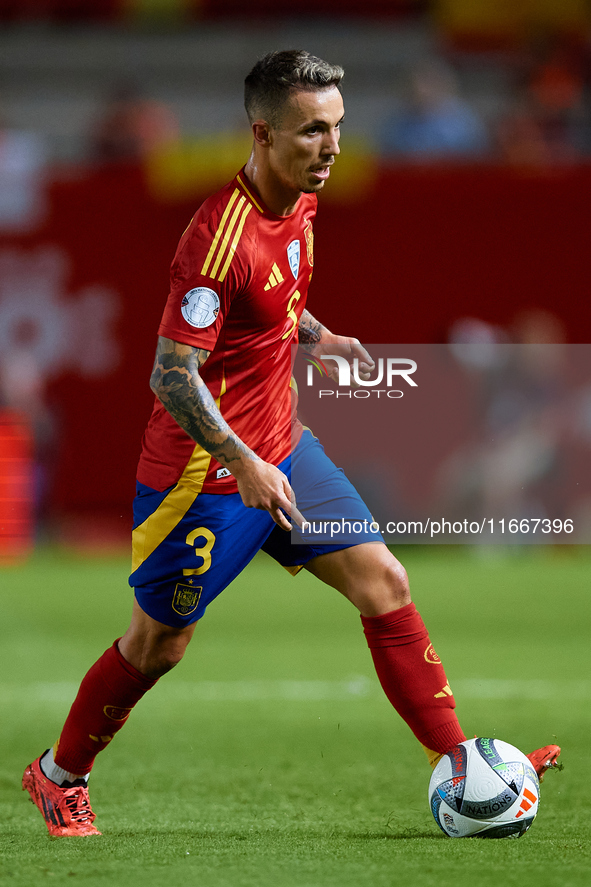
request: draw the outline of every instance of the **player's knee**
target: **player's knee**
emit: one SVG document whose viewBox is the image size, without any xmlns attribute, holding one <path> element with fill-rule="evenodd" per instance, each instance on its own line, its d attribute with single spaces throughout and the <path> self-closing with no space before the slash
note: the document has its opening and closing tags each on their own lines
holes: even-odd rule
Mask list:
<svg viewBox="0 0 591 887">
<path fill-rule="evenodd" d="M 160 677 L 173 669 L 183 659 L 187 644 L 184 637 L 168 636 L 153 646 L 152 654 L 149 658 L 149 667 L 153 676 Z"/>
<path fill-rule="evenodd" d="M 357 588 L 354 595 L 349 596 L 350 600 L 355 604 L 364 616 L 375 616 L 390 612 L 408 604 L 411 600 L 407 573 L 401 563 L 386 550 L 385 555 L 372 565 Z"/>
<path fill-rule="evenodd" d="M 384 582 L 392 609 L 396 609 L 406 605 L 411 602 L 410 590 L 408 578 L 405 568 L 393 555 L 385 567 L 385 573 Z"/>
<path fill-rule="evenodd" d="M 152 637 L 144 641 L 141 650 L 137 650 L 135 659 L 130 661 L 145 676 L 152 679 L 157 679 L 173 669 L 183 658 L 187 644 L 186 639 L 182 637 L 166 635 L 167 636 Z"/>
</svg>

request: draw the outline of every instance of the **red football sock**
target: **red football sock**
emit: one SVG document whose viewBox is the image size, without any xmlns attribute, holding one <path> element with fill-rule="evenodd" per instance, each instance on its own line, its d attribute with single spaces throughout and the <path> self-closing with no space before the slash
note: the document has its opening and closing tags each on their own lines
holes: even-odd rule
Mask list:
<svg viewBox="0 0 591 887">
<path fill-rule="evenodd" d="M 59 740 L 54 749 L 54 758 L 56 765 L 73 774 L 86 774 L 91 770 L 96 756 L 124 725 L 133 707 L 156 682 L 143 675 L 124 659 L 118 648 L 118 639 L 99 659 L 91 668 L 83 680 L 65 723 Z"/>
<path fill-rule="evenodd" d="M 388 699 L 426 749 L 442 754 L 466 738 L 461 729 L 454 711 L 455 702 L 442 665 L 430 642 L 426 628 L 413 602 L 397 610 L 375 617 L 360 617 L 380 682 Z"/>
</svg>

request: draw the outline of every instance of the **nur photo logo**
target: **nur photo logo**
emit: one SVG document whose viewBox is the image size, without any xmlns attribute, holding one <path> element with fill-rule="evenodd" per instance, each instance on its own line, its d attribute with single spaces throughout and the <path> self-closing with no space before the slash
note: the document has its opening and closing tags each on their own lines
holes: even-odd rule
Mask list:
<svg viewBox="0 0 591 887">
<path fill-rule="evenodd" d="M 419 387 L 412 377 L 417 369 L 417 362 L 408 358 L 379 358 L 374 368 L 375 378 L 363 379 L 359 367 L 359 358 L 355 357 L 351 364 L 345 356 L 333 354 L 323 354 L 316 358 L 306 357 L 308 363 L 306 382 L 308 387 L 315 387 L 315 368 L 319 374 L 322 381 L 324 377 L 333 379 L 337 383 L 338 389 L 320 389 L 318 393 L 319 398 L 326 397 L 368 398 L 375 394 L 378 398 L 383 395 L 391 399 L 398 399 L 404 396 L 404 391 L 393 386 L 403 381 L 410 387 Z M 336 363 L 337 379 L 334 378 L 334 371 L 327 368 L 325 361 L 332 361 Z M 381 385 L 386 387 L 377 388 Z"/>
</svg>

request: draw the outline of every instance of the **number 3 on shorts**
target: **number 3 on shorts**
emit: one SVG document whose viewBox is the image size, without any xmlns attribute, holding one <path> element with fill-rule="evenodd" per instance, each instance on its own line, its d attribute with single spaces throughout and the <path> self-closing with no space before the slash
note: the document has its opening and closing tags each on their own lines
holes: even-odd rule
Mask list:
<svg viewBox="0 0 591 887">
<path fill-rule="evenodd" d="M 202 566 L 192 569 L 183 569 L 183 575 L 200 575 L 206 572 L 211 567 L 211 551 L 215 543 L 216 539 L 215 535 L 208 529 L 204 527 L 199 527 L 188 534 L 186 538 L 186 543 L 193 547 L 197 538 L 204 538 L 206 541 L 204 545 L 200 547 L 194 547 L 195 555 L 203 560 Z"/>
</svg>

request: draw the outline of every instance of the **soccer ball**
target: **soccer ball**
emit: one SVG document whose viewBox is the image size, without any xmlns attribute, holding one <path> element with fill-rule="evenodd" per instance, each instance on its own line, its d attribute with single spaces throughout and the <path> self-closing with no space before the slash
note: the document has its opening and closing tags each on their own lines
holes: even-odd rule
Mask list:
<svg viewBox="0 0 591 887">
<path fill-rule="evenodd" d="M 537 813 L 539 800 L 539 781 L 536 773 L 527 757 L 515 747 L 501 740 L 488 738 L 476 738 L 462 742 L 443 755 L 433 771 L 429 786 L 429 804 L 436 822 L 446 835 L 453 837 L 511 838 L 523 835 L 530 827 Z"/>
</svg>

